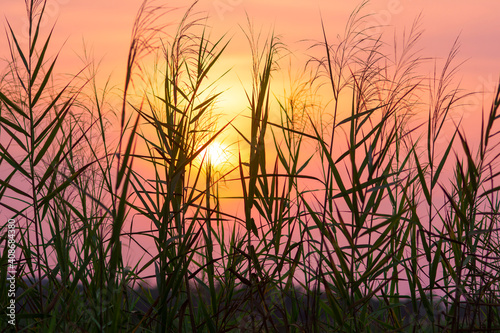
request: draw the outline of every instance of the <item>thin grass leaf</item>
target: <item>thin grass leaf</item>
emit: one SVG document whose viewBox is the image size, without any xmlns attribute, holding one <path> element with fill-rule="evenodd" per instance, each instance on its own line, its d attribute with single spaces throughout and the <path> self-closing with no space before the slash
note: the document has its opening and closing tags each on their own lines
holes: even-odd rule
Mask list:
<svg viewBox="0 0 500 333">
<path fill-rule="evenodd" d="M 17 113 L 26 119 L 30 119 L 29 118 L 23 110 L 22 112 L 22 109 L 16 105 L 8 98 L 1 92 L 0 93 L 0 100 L 4 102 L 6 106 L 10 107 L 11 108 Z"/>
</svg>

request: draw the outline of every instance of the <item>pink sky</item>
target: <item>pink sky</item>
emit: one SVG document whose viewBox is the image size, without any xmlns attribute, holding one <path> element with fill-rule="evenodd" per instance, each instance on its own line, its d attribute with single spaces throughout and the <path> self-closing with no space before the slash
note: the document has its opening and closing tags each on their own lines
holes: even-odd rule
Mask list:
<svg viewBox="0 0 500 333">
<path fill-rule="evenodd" d="M 405 26 L 409 26 L 418 13 L 423 13 L 422 26 L 426 29 L 421 44 L 425 55 L 432 57 L 445 57 L 454 39 L 460 34 L 461 48 L 460 59 L 467 61 L 463 67 L 462 73 L 472 88 L 491 78 L 496 81 L 500 72 L 499 53 L 500 22 L 497 15 L 500 10 L 500 2 L 491 0 L 474 3 L 467 1 L 445 0 L 436 1 L 386 0 L 372 0 L 365 9 L 365 13 L 375 13 L 373 19 L 388 25 L 387 31 L 392 34 L 393 30 L 401 31 Z M 226 32 L 233 37 L 232 45 L 225 57 L 236 59 L 248 55 L 248 48 L 238 25 L 246 26 L 245 11 L 257 27 L 262 26 L 265 32 L 273 27 L 277 34 L 281 34 L 291 50 L 304 50 L 308 43 L 296 43 L 304 39 L 317 40 L 321 38 L 320 11 L 325 22 L 329 35 L 333 37 L 338 33 L 342 33 L 348 15 L 359 1 L 321 0 L 303 1 L 293 0 L 200 0 L 197 8 L 201 11 L 208 11 L 210 18 L 208 22 L 214 29 L 214 37 Z M 142 1 L 138 0 L 88 0 L 84 1 L 70 0 L 48 0 L 47 14 L 51 22 L 57 21 L 54 44 L 56 50 L 66 41 L 62 54 L 65 64 L 62 68 L 75 72 L 79 67 L 77 54 L 82 54 L 82 39 L 94 50 L 95 59 L 103 59 L 102 72 L 121 75 L 125 64 L 132 23 Z M 6 17 L 16 31 L 22 30 L 25 25 L 23 0 L 2 0 L 0 15 L 4 23 Z M 178 1 L 163 2 L 171 6 L 186 6 L 187 1 Z M 6 47 L 1 47 L 0 56 L 4 57 L 8 55 Z M 0 43 L 5 46 L 5 34 L 1 34 Z"/>
<path fill-rule="evenodd" d="M 196 9 L 209 15 L 208 24 L 213 28 L 212 36 L 216 38 L 226 33 L 232 40 L 220 65 L 220 72 L 233 68 L 221 84 L 223 88 L 229 89 L 222 97 L 219 105 L 224 109 L 230 109 L 230 117 L 246 109 L 246 103 L 242 83 L 249 89 L 247 82 L 250 74 L 251 62 L 248 44 L 240 27 L 247 28 L 246 13 L 256 27 L 266 33 L 273 29 L 282 39 L 290 50 L 302 60 L 308 46 L 322 38 L 320 14 L 323 18 L 330 41 L 343 32 L 348 16 L 361 1 L 317 0 L 306 1 L 286 0 L 200 0 Z M 456 78 L 468 92 L 486 91 L 490 93 L 494 90 L 500 76 L 500 24 L 497 14 L 500 10 L 500 2 L 492 0 L 482 1 L 481 5 L 467 1 L 445 0 L 436 1 L 388 0 L 372 0 L 366 7 L 363 13 L 373 15 L 370 19 L 372 23 L 385 25 L 386 40 L 391 42 L 394 32 L 401 34 L 404 29 L 409 28 L 416 17 L 422 13 L 421 25 L 425 31 L 420 43 L 422 56 L 442 59 L 446 57 L 456 37 L 460 35 L 461 49 L 457 63 L 465 61 Z M 56 73 L 75 73 L 84 66 L 79 58 L 83 53 L 84 40 L 88 50 L 92 50 L 94 59 L 101 62 L 98 79 L 102 84 L 111 74 L 111 82 L 120 90 L 123 86 L 124 72 L 133 21 L 142 0 L 122 0 L 48 0 L 46 30 L 57 21 L 52 47 L 52 54 L 62 48 Z M 0 17 L 7 18 L 21 39 L 26 30 L 24 2 L 19 0 L 1 0 Z M 478 94 L 464 101 L 475 106 L 463 107 L 465 117 L 473 120 L 472 128 L 478 128 L 480 117 L 471 117 L 482 102 L 482 96 Z M 185 7 L 192 2 L 177 1 L 156 1 L 172 7 Z M 174 15 L 165 16 L 165 20 L 178 21 L 182 12 L 177 10 Z M 1 47 L 0 58 L 8 58 L 8 48 Z M 6 46 L 6 34 L 0 34 L 0 45 Z M 278 84 L 274 86 L 278 94 L 284 90 Z"/>
<path fill-rule="evenodd" d="M 500 76 L 500 22 L 497 17 L 500 10 L 500 1 L 494 0 L 482 1 L 480 5 L 468 1 L 446 0 L 435 1 L 427 0 L 416 1 L 408 0 L 372 0 L 365 9 L 366 14 L 372 13 L 373 24 L 385 24 L 388 36 L 410 27 L 414 19 L 422 12 L 422 26 L 425 30 L 420 46 L 424 56 L 442 59 L 446 57 L 456 37 L 460 35 L 461 50 L 458 61 L 465 61 L 457 78 L 465 89 L 478 92 L 484 89 L 491 93 Z M 248 45 L 239 25 L 246 27 L 246 12 L 256 26 L 266 32 L 272 29 L 283 38 L 289 49 L 297 54 L 303 54 L 311 42 L 299 42 L 303 40 L 318 40 L 322 39 L 320 12 L 331 40 L 338 34 L 342 34 L 349 15 L 359 2 L 351 2 L 336 0 L 312 0 L 307 2 L 302 0 L 200 0 L 197 10 L 209 12 L 208 24 L 213 27 L 212 35 L 216 37 L 226 33 L 233 38 L 223 60 L 224 69 L 233 68 L 226 81 L 227 87 L 233 86 L 224 97 L 228 106 L 235 107 L 235 112 L 241 112 L 246 107 L 239 102 L 245 97 L 240 81 L 244 84 L 251 65 Z M 62 48 L 58 73 L 76 73 L 84 64 L 78 59 L 83 52 L 83 40 L 92 51 L 96 60 L 102 60 L 99 73 L 101 82 L 112 74 L 112 82 L 122 88 L 131 31 L 136 12 L 142 2 L 138 0 L 48 0 L 47 16 L 50 22 L 46 26 L 47 30 L 57 21 L 52 48 L 52 53 Z M 22 38 L 26 25 L 23 0 L 1 0 L 0 13 L 4 26 L 6 17 L 15 31 L 19 31 Z M 465 108 L 469 129 L 475 129 L 479 124 L 480 117 L 471 117 L 478 108 Z M 9 57 L 5 34 L 0 34 L 0 58 Z M 482 98 L 478 95 L 466 101 L 472 104 L 480 104 Z M 178 0 L 167 3 L 172 6 L 186 6 L 186 2 Z M 178 21 L 180 12 L 173 18 Z"/>
<path fill-rule="evenodd" d="M 277 35 L 281 35 L 289 50 L 302 59 L 309 45 L 322 38 L 320 12 L 324 21 L 329 40 L 334 40 L 337 34 L 342 34 L 349 15 L 359 2 L 313 0 L 308 2 L 295 0 L 200 0 L 197 7 L 198 11 L 209 13 L 208 25 L 213 28 L 212 36 L 216 38 L 226 33 L 232 40 L 219 66 L 221 71 L 233 68 L 221 84 L 226 90 L 219 105 L 230 118 L 246 109 L 244 87 L 250 89 L 248 81 L 251 68 L 249 47 L 240 26 L 246 28 L 246 13 L 257 28 L 266 33 L 273 29 Z M 395 32 L 401 34 L 404 29 L 409 28 L 416 17 L 422 13 L 421 25 L 425 31 L 420 43 L 422 56 L 436 58 L 442 62 L 447 55 L 456 37 L 460 35 L 461 51 L 456 63 L 465 61 L 456 79 L 462 82 L 462 87 L 468 91 L 479 92 L 483 89 L 490 93 L 494 90 L 500 75 L 500 24 L 496 13 L 500 12 L 500 2 L 491 0 L 484 1 L 479 5 L 464 1 L 442 0 L 438 1 L 384 0 L 373 0 L 366 7 L 363 13 L 372 15 L 370 19 L 372 23 L 386 25 L 385 32 L 389 43 Z M 124 72 L 133 21 L 142 1 L 98 0 L 49 0 L 46 12 L 48 21 L 44 28 L 48 29 L 57 21 L 51 52 L 62 49 L 56 73 L 75 73 L 84 66 L 79 58 L 83 53 L 83 40 L 96 60 L 102 61 L 98 75 L 99 82 L 104 82 L 110 74 L 112 81 L 120 90 L 123 86 Z M 2 0 L 0 16 L 8 19 L 21 40 L 26 30 L 24 1 Z M 479 94 L 468 98 L 465 102 L 474 105 L 463 108 L 468 130 L 473 138 L 480 126 L 479 107 L 483 97 Z M 0 35 L 0 57 L 4 58 L 8 56 L 5 33 Z M 156 1 L 174 7 L 186 6 L 186 2 L 177 1 Z M 177 11 L 171 16 L 165 16 L 165 20 L 178 21 L 183 11 Z M 275 84 L 276 93 L 281 93 L 280 84 Z"/>
</svg>

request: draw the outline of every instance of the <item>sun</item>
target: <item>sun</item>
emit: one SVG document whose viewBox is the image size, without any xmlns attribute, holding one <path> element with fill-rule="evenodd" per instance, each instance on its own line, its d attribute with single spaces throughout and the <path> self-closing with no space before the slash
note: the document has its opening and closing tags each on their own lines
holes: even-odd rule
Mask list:
<svg viewBox="0 0 500 333">
<path fill-rule="evenodd" d="M 204 160 L 204 163 L 209 165 L 212 167 L 221 167 L 223 164 L 228 163 L 231 157 L 231 154 L 228 146 L 226 146 L 218 142 L 214 141 L 207 146 L 200 154 L 200 158 Z"/>
</svg>

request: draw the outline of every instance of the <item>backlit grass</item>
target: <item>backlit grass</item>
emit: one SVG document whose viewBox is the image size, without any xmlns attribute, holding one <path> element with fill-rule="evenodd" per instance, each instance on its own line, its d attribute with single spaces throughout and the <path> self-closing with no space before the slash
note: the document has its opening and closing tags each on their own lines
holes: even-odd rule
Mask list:
<svg viewBox="0 0 500 333">
<path fill-rule="evenodd" d="M 6 23 L 11 57 L 0 80 L 0 210 L 17 223 L 16 326 L 11 326 L 3 313 L 0 320 L 3 331 L 50 332 L 237 332 L 500 331 L 500 272 L 498 134 L 499 87 L 489 108 L 475 116 L 483 118 L 479 141 L 471 143 L 458 121 L 451 121 L 466 94 L 454 85 L 458 47 L 455 42 L 444 65 L 437 63 L 434 77 L 423 77 L 418 68 L 428 61 L 416 50 L 421 33 L 417 19 L 391 54 L 381 37 L 364 28 L 364 3 L 354 10 L 343 33 L 330 33 L 319 23 L 322 39 L 311 45 L 314 55 L 284 95 L 275 93 L 273 84 L 287 58 L 287 48 L 273 32 L 266 36 L 255 33 L 251 24 L 243 31 L 249 42 L 251 81 L 241 83 L 247 98 L 243 113 L 223 122 L 216 102 L 227 92 L 216 88 L 225 73 L 213 70 L 223 62 L 229 37 L 212 37 L 204 19 L 196 15 L 196 2 L 184 14 L 145 0 L 135 21 L 119 106 L 112 108 L 110 87 L 97 87 L 95 67 L 91 64 L 62 86 L 53 84 L 57 54 L 52 53 L 51 30 L 41 29 L 46 1 L 25 0 L 30 27 L 27 46 L 19 43 L 16 32 Z M 7 281 L 7 245 L 0 258 L 0 278 Z M 6 282 L 0 286 L 0 303 L 4 314 L 9 303 Z M 181 17 L 176 27 L 162 23 L 169 17 Z M 7 244 L 7 224 L 2 223 L 1 244 Z M 134 252 L 140 260 L 128 261 L 126 251 Z M 110 131 L 117 117 L 118 139 Z M 145 82 L 143 94 L 133 89 Z M 239 139 L 228 143 L 228 133 Z"/>
</svg>

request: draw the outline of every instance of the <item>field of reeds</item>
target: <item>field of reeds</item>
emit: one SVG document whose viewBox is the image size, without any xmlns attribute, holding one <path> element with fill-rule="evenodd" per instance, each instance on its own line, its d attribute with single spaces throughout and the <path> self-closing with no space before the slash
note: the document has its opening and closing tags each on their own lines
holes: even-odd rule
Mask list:
<svg viewBox="0 0 500 333">
<path fill-rule="evenodd" d="M 243 113 L 225 122 L 216 103 L 226 93 L 216 87 L 224 72 L 213 71 L 222 65 L 229 38 L 212 38 L 204 19 L 196 15 L 196 4 L 181 13 L 145 0 L 134 24 L 119 103 L 112 103 L 109 86 L 98 86 L 92 62 L 65 83 L 54 70 L 58 53 L 52 51 L 52 29 L 42 29 L 45 0 L 25 0 L 29 24 L 28 43 L 21 44 L 18 33 L 5 24 L 11 57 L 2 69 L 0 80 L 0 210 L 2 214 L 0 274 L 1 331 L 32 332 L 385 332 L 500 331 L 499 124 L 500 87 L 484 110 L 477 140 L 468 140 L 457 113 L 466 93 L 455 84 L 458 45 L 454 44 L 445 63 L 437 63 L 432 77 L 421 76 L 419 68 L 431 60 L 420 55 L 417 44 L 422 33 L 417 20 L 394 47 L 388 47 L 367 23 L 362 3 L 347 20 L 345 31 L 331 33 L 317 24 L 323 38 L 309 46 L 318 56 L 308 58 L 305 75 L 283 96 L 273 93 L 273 80 L 283 69 L 280 63 L 287 55 L 286 47 L 275 34 L 261 35 L 243 27 L 254 60 L 247 65 L 253 80 L 241 84 L 248 98 Z M 208 148 L 229 132 L 236 133 L 231 166 L 220 169 L 207 154 Z M 141 259 L 132 263 L 127 260 L 126 249 L 132 249 Z M 10 321 L 8 305 L 15 298 L 15 321 Z M 15 262 L 9 260 L 10 240 L 15 239 Z M 149 83 L 142 95 L 136 93 L 137 82 Z M 11 277 L 15 278 L 15 297 L 9 294 Z M 15 221 L 15 237 L 11 236 L 8 219 Z M 238 213 L 229 208 L 228 200 L 241 206 Z M 321 93 L 322 103 L 313 98 Z M 118 128 L 118 138 L 110 128 Z"/>
</svg>

